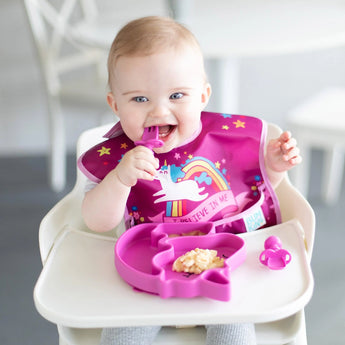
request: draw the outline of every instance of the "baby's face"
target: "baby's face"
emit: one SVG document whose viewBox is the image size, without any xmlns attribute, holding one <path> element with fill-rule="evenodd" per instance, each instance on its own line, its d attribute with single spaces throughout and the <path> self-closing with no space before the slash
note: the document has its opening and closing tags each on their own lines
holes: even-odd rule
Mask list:
<svg viewBox="0 0 345 345">
<path fill-rule="evenodd" d="M 186 48 L 182 51 L 169 50 L 169 51 L 147 56 L 138 56 L 120 57 L 117 61 L 113 75 L 112 88 L 112 93 L 108 95 L 108 102 L 120 119 L 124 131 L 131 140 L 136 141 L 141 139 L 145 127 L 154 126 L 159 126 L 160 138 L 164 143 L 162 147 L 154 150 L 158 153 L 167 152 L 180 145 L 194 135 L 199 129 L 201 112 L 207 104 L 210 94 L 210 87 L 205 80 L 203 65 L 200 55 L 190 48 Z"/>
</svg>

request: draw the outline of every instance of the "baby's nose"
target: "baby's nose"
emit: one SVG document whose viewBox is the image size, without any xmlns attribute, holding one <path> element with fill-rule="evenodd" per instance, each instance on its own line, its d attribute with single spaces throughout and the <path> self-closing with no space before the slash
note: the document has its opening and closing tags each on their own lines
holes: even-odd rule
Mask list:
<svg viewBox="0 0 345 345">
<path fill-rule="evenodd" d="M 161 118 L 165 117 L 169 114 L 169 110 L 168 107 L 163 104 L 157 104 L 153 106 L 149 113 L 150 117 L 155 118 Z"/>
</svg>

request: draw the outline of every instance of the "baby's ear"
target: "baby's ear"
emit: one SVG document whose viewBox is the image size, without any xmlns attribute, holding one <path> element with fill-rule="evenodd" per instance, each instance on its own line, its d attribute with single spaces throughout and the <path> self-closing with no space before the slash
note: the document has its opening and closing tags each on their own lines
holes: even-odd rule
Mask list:
<svg viewBox="0 0 345 345">
<path fill-rule="evenodd" d="M 110 106 L 114 113 L 117 113 L 118 110 L 116 101 L 115 100 L 114 96 L 112 92 L 108 92 L 107 97 L 107 102 L 109 106 Z"/>
<path fill-rule="evenodd" d="M 212 92 L 212 89 L 210 84 L 209 83 L 205 83 L 205 84 L 201 97 L 201 101 L 203 108 L 204 109 L 207 105 L 211 96 Z"/>
</svg>

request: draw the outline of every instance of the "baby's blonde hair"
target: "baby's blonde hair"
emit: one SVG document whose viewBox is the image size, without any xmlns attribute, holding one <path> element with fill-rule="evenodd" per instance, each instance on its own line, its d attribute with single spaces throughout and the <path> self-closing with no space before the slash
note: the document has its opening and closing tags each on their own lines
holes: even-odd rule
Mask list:
<svg viewBox="0 0 345 345">
<path fill-rule="evenodd" d="M 123 56 L 146 56 L 161 52 L 168 49 L 181 49 L 185 47 L 190 47 L 200 54 L 202 60 L 202 55 L 200 47 L 195 37 L 187 28 L 168 17 L 150 16 L 134 20 L 125 25 L 118 33 L 115 38 L 110 49 L 108 57 L 108 84 L 111 89 L 112 73 L 118 59 Z"/>
</svg>

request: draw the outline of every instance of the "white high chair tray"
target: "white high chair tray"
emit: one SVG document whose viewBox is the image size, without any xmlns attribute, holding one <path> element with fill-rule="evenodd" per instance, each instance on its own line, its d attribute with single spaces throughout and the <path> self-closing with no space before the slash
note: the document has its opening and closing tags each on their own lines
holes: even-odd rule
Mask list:
<svg viewBox="0 0 345 345">
<path fill-rule="evenodd" d="M 200 297 L 188 299 L 182 298 L 163 299 L 158 296 L 134 290 L 118 274 L 114 265 L 114 250 L 115 240 L 97 235 L 87 233 L 69 228 L 65 229 L 57 240 L 37 282 L 34 292 L 34 298 L 37 309 L 45 318 L 57 324 L 73 327 L 100 327 L 146 325 L 182 325 L 239 322 L 269 322 L 287 317 L 302 309 L 310 300 L 313 289 L 313 279 L 304 244 L 302 228 L 297 221 L 293 220 L 285 223 L 258 231 L 242 235 L 246 242 L 247 260 L 231 274 L 231 300 L 226 302 Z M 259 255 L 264 249 L 264 242 L 271 234 L 281 238 L 283 248 L 291 252 L 292 260 L 283 270 L 273 271 L 259 262 Z"/>
</svg>

